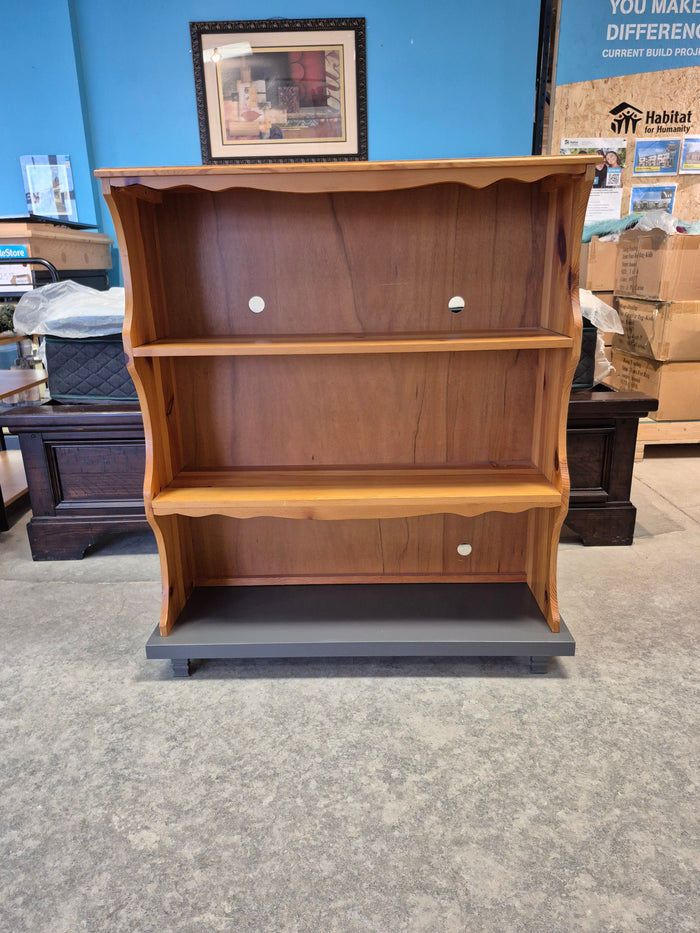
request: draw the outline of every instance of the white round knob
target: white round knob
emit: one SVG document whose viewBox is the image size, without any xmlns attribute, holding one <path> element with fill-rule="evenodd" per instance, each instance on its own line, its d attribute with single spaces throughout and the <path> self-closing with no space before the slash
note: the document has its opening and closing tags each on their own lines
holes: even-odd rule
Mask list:
<svg viewBox="0 0 700 933">
<path fill-rule="evenodd" d="M 468 556 L 472 551 L 472 546 L 467 543 L 462 543 L 457 546 L 457 551 L 460 556 Z"/>
<path fill-rule="evenodd" d="M 455 313 L 461 312 L 465 306 L 465 300 L 460 296 L 454 296 L 449 300 L 448 305 L 449 310 Z"/>
<path fill-rule="evenodd" d="M 254 313 L 258 313 L 262 312 L 265 307 L 265 302 L 263 298 L 259 296 L 254 296 L 250 298 L 248 303 L 249 309 Z"/>
</svg>

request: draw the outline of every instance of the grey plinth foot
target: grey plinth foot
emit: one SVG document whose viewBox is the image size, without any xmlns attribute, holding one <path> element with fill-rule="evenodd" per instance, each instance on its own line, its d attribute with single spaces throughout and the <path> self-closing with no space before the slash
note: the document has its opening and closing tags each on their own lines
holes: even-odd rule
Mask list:
<svg viewBox="0 0 700 933">
<path fill-rule="evenodd" d="M 530 673 L 535 674 L 546 674 L 547 672 L 549 660 L 549 656 L 530 656 Z"/>
<path fill-rule="evenodd" d="M 186 658 L 172 658 L 171 661 L 173 673 L 173 677 L 188 677 L 190 674 L 190 659 Z"/>
</svg>

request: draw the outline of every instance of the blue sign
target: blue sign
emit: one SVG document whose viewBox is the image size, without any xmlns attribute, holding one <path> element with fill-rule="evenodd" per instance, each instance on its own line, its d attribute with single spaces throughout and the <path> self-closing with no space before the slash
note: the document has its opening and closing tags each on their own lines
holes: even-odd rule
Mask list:
<svg viewBox="0 0 700 933">
<path fill-rule="evenodd" d="M 556 84 L 560 85 L 592 80 L 700 65 L 700 0 L 588 0 L 584 4 L 578 0 L 562 0 Z"/>
<path fill-rule="evenodd" d="M 18 244 L 10 244 L 8 245 L 0 245 L 0 258 L 5 259 L 24 259 L 28 258 L 28 253 L 26 245 Z"/>
</svg>

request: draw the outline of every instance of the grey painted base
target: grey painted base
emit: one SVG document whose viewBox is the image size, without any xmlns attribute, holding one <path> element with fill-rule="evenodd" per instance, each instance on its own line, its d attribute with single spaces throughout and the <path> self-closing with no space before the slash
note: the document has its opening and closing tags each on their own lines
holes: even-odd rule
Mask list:
<svg viewBox="0 0 700 933">
<path fill-rule="evenodd" d="M 550 656 L 574 656 L 575 641 L 563 622 L 559 633 L 552 633 L 526 584 L 403 584 L 200 587 L 194 591 L 168 637 L 161 636 L 157 627 L 146 644 L 147 658 L 172 660 L 174 676 L 189 676 L 189 659 L 232 658 L 434 657 L 529 656 L 532 673 L 545 673 Z"/>
</svg>

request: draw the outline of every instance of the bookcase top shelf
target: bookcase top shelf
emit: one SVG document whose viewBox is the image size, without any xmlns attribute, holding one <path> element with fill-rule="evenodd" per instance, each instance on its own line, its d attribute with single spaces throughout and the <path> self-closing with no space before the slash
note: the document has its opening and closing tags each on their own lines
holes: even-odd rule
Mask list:
<svg viewBox="0 0 700 933">
<path fill-rule="evenodd" d="M 223 337 L 176 339 L 161 339 L 132 349 L 134 357 L 242 356 L 312 355 L 432 352 L 467 352 L 472 351 L 571 348 L 574 339 L 545 329 L 531 328 L 509 331 L 433 334 L 328 335 L 303 337 L 291 335 Z"/>
<path fill-rule="evenodd" d="M 535 156 L 486 159 L 269 164 L 253 165 L 218 165 L 106 168 L 96 170 L 95 175 L 102 180 L 103 192 L 122 187 L 132 188 L 134 195 L 148 197 L 152 189 L 171 189 L 185 186 L 214 191 L 238 187 L 297 192 L 307 191 L 316 193 L 349 190 L 376 190 L 429 185 L 444 182 L 456 182 L 479 188 L 505 179 L 530 183 L 550 177 L 592 175 L 598 156 L 581 155 L 577 156 Z"/>
</svg>

